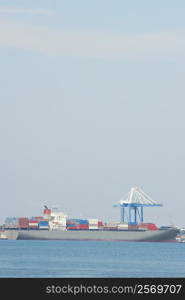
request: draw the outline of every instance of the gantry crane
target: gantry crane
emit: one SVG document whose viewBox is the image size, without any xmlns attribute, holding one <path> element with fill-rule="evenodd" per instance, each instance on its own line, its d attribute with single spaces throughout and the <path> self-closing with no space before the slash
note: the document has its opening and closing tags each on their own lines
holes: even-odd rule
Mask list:
<svg viewBox="0 0 185 300">
<path fill-rule="evenodd" d="M 134 224 L 143 223 L 144 221 L 144 207 L 153 207 L 162 206 L 162 204 L 157 202 L 156 201 L 151 199 L 142 189 L 136 186 L 133 186 L 127 194 L 122 197 L 121 198 L 118 205 L 114 205 L 114 207 L 120 207 L 121 211 L 121 223 L 123 223 L 127 222 L 130 224 Z"/>
</svg>

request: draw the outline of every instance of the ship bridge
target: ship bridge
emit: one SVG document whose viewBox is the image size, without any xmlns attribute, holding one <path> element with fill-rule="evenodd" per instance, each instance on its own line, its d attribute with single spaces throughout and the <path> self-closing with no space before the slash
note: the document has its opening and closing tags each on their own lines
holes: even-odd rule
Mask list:
<svg viewBox="0 0 185 300">
<path fill-rule="evenodd" d="M 122 196 L 120 200 L 118 205 L 115 205 L 115 207 L 119 206 L 121 210 L 121 221 L 122 223 L 126 222 L 126 218 L 127 219 L 129 224 L 137 224 L 138 222 L 143 223 L 144 221 L 143 207 L 155 207 L 162 206 L 162 204 L 150 198 L 140 187 L 134 185 L 126 195 Z"/>
</svg>

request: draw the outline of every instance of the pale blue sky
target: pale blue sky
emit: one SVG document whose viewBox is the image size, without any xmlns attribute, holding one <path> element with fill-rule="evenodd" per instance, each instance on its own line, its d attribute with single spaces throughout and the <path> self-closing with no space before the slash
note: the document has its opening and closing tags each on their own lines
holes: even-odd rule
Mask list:
<svg viewBox="0 0 185 300">
<path fill-rule="evenodd" d="M 185 197 L 183 191 L 185 184 L 184 176 L 185 170 L 185 141 L 184 137 L 185 125 L 185 24 L 184 17 L 185 1 L 112 1 L 78 1 L 74 0 L 30 1 L 7 1 L 0 1 L 0 130 L 1 135 L 0 146 L 1 165 L 0 170 L 1 183 L 0 194 L 0 222 L 7 216 L 29 216 L 41 214 L 43 204 L 60 206 L 70 217 L 98 217 L 104 220 L 119 219 L 119 211 L 111 207 L 134 185 L 139 185 L 154 199 L 163 203 L 164 208 L 146 209 L 146 221 L 154 221 L 161 225 L 173 223 L 184 227 Z"/>
</svg>

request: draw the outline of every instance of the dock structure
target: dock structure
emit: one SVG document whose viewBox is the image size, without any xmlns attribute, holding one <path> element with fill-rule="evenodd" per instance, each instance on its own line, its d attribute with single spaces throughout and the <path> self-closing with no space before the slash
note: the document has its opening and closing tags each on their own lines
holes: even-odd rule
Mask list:
<svg viewBox="0 0 185 300">
<path fill-rule="evenodd" d="M 126 221 L 130 224 L 134 224 L 143 223 L 144 221 L 144 207 L 157 207 L 162 206 L 162 204 L 152 199 L 139 187 L 134 185 L 126 195 L 122 196 L 120 200 L 118 205 L 115 205 L 116 207 L 119 206 L 121 210 L 121 223 L 125 223 Z"/>
</svg>

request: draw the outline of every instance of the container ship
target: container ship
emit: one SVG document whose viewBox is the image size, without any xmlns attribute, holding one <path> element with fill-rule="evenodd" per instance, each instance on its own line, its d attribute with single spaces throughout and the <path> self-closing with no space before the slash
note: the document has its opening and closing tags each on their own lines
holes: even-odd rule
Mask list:
<svg viewBox="0 0 185 300">
<path fill-rule="evenodd" d="M 159 228 L 154 223 L 145 223 L 143 211 L 145 207 L 161 206 L 161 204 L 153 200 L 138 187 L 132 187 L 128 194 L 123 197 L 115 207 L 120 207 L 121 211 L 121 218 L 120 222 L 104 222 L 95 218 L 91 219 L 70 219 L 67 215 L 55 208 L 51 209 L 46 206 L 44 208 L 43 216 L 37 216 L 30 218 L 23 217 L 17 218 L 7 218 L 3 228 L 5 236 L 9 239 L 26 240 L 98 240 L 121 241 L 175 241 L 178 233 L 180 229 L 173 227 L 169 227 L 163 226 Z"/>
</svg>

